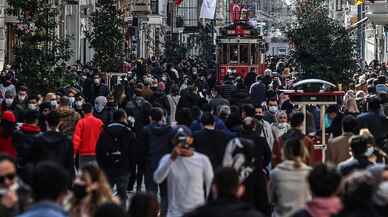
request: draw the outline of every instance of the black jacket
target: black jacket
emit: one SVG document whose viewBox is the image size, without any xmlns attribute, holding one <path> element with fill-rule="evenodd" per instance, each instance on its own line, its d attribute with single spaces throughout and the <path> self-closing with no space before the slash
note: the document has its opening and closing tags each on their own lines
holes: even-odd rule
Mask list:
<svg viewBox="0 0 388 217">
<path fill-rule="evenodd" d="M 150 167 L 152 171 L 156 170 L 158 166 L 160 159 L 166 154 L 172 152 L 172 147 L 169 147 L 172 130 L 172 128 L 166 125 L 153 123 L 144 127 L 143 135 L 144 137 L 144 144 L 145 160 Z"/>
<path fill-rule="evenodd" d="M 70 139 L 62 133 L 53 131 L 49 131 L 43 133 L 36 137 L 32 146 L 31 151 L 31 159 L 33 164 L 35 165 L 43 161 L 52 161 L 57 163 L 65 168 L 72 177 L 74 176 L 74 167 L 73 150 L 73 146 Z"/>
<path fill-rule="evenodd" d="M 238 201 L 234 199 L 218 199 L 208 203 L 203 206 L 196 209 L 195 210 L 184 215 L 184 217 L 263 217 L 263 215 L 259 212 L 249 205 Z"/>
<path fill-rule="evenodd" d="M 98 164 L 102 169 L 108 176 L 116 176 L 127 175 L 135 165 L 135 137 L 129 127 L 124 124 L 115 122 L 108 125 L 101 133 L 98 141 L 96 145 L 96 156 Z M 113 163 L 107 154 L 108 154 L 115 148 L 114 145 L 120 145 L 119 149 L 122 155 L 122 159 L 117 164 L 113 164 Z M 118 138 L 118 143 L 114 143 L 114 138 Z"/>
<path fill-rule="evenodd" d="M 229 140 L 228 136 L 222 131 L 218 130 L 215 130 L 203 129 L 194 134 L 194 142 L 193 146 L 197 152 L 201 153 L 207 156 L 209 159 L 213 167 L 213 169 L 216 169 L 222 166 L 222 163 L 225 152 L 226 146 Z"/>
<path fill-rule="evenodd" d="M 31 154 L 32 146 L 35 140 L 41 133 L 39 127 L 33 125 L 27 124 L 22 124 L 19 130 L 15 131 L 13 135 L 13 143 L 15 147 L 17 155 L 16 156 L 16 166 L 19 177 L 25 182 L 28 183 L 31 181 L 31 171 L 32 173 Z"/>
</svg>

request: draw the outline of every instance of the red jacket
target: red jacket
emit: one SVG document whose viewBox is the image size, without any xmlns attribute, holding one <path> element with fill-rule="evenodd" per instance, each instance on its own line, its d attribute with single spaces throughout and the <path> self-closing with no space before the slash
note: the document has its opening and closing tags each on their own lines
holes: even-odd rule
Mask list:
<svg viewBox="0 0 388 217">
<path fill-rule="evenodd" d="M 4 153 L 10 156 L 15 157 L 16 157 L 16 151 L 14 146 L 13 145 L 13 137 L 11 136 L 7 137 L 9 138 L 5 138 L 1 135 L 2 133 L 2 129 L 0 129 L 0 153 Z"/>
<path fill-rule="evenodd" d="M 91 114 L 85 114 L 84 118 L 80 119 L 77 123 L 75 129 L 73 137 L 73 141 L 74 153 L 78 153 L 82 156 L 95 156 L 96 150 L 96 144 L 98 140 L 103 126 L 103 122 L 99 119 L 95 117 Z"/>
</svg>

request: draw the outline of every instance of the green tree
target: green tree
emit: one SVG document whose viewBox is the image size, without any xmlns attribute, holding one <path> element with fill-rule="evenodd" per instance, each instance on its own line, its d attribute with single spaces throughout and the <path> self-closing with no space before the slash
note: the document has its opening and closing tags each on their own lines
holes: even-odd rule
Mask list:
<svg viewBox="0 0 388 217">
<path fill-rule="evenodd" d="M 63 38 L 58 35 L 58 18 L 62 5 L 54 5 L 53 1 L 43 0 L 8 0 L 9 8 L 8 13 L 17 16 L 18 20 L 16 33 L 17 41 L 15 54 L 17 75 L 19 81 L 27 85 L 32 92 L 39 93 L 56 90 L 59 86 L 65 85 L 66 81 L 66 72 L 65 74 L 66 61 L 71 57 L 71 51 L 69 46 L 70 42 L 70 37 Z"/>
<path fill-rule="evenodd" d="M 91 28 L 85 32 L 86 37 L 90 42 L 91 46 L 95 51 L 93 61 L 97 68 L 103 72 L 118 72 L 123 62 L 125 53 L 123 28 L 125 23 L 123 19 L 123 13 L 118 8 L 116 0 L 98 0 L 96 3 L 96 10 L 91 14 L 90 18 Z"/>
<path fill-rule="evenodd" d="M 311 78 L 318 78 L 336 83 L 342 83 L 346 84 L 352 77 L 352 71 L 355 64 L 355 43 L 350 37 L 350 33 L 337 21 L 328 17 L 328 10 L 325 4 L 325 0 L 298 0 L 296 7 L 296 21 L 291 27 L 288 33 L 289 38 L 294 49 L 291 53 L 292 58 L 299 64 L 302 70 L 300 74 L 300 79 Z"/>
</svg>

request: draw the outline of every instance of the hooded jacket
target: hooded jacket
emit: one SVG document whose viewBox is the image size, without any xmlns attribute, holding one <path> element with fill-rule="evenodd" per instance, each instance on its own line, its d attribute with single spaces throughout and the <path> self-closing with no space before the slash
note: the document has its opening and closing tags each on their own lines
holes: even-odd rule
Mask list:
<svg viewBox="0 0 388 217">
<path fill-rule="evenodd" d="M 219 199 L 210 202 L 203 206 L 196 209 L 195 210 L 184 215 L 184 217 L 226 217 L 224 216 L 233 217 L 262 217 L 263 215 L 248 204 L 243 203 L 235 199 Z"/>
<path fill-rule="evenodd" d="M 96 157 L 98 164 L 104 171 L 107 175 L 112 176 L 120 176 L 129 174 L 129 172 L 135 165 L 135 159 L 136 155 L 135 150 L 135 139 L 134 135 L 131 131 L 125 124 L 121 123 L 111 123 L 102 131 L 96 146 Z M 111 160 L 107 157 L 109 152 L 115 148 L 114 145 L 120 145 L 119 149 L 122 154 L 122 160 L 116 165 L 113 164 Z M 113 140 L 117 137 L 118 141 L 116 144 Z"/>
<path fill-rule="evenodd" d="M 35 139 L 31 149 L 31 156 L 30 158 L 33 164 L 36 165 L 40 162 L 45 161 L 52 161 L 57 163 L 62 166 L 68 171 L 70 175 L 74 176 L 74 170 L 73 147 L 70 140 L 67 136 L 59 132 L 53 131 L 49 131 L 41 134 Z"/>
<path fill-rule="evenodd" d="M 156 170 L 158 166 L 160 160 L 165 154 L 169 153 L 172 149 L 169 145 L 172 131 L 172 128 L 163 124 L 153 123 L 144 127 L 144 146 L 145 150 L 146 161 L 150 166 L 152 171 Z"/>
<path fill-rule="evenodd" d="M 13 138 L 13 142 L 16 150 L 16 166 L 18 170 L 19 175 L 22 179 L 22 180 L 26 181 L 30 180 L 30 175 L 29 173 L 32 168 L 29 168 L 29 167 L 28 163 L 31 162 L 31 152 L 34 141 L 41 132 L 39 126 L 24 123 L 20 127 L 18 131 L 14 132 Z"/>
<path fill-rule="evenodd" d="M 300 168 L 296 168 L 293 161 L 286 160 L 281 163 L 271 172 L 270 177 L 271 181 L 270 186 L 270 196 L 271 200 L 274 205 L 274 217 L 282 217 L 289 216 L 293 212 L 304 207 L 305 203 L 310 199 L 310 195 L 309 188 L 307 181 L 307 176 L 311 170 L 311 167 L 309 167 L 304 164 L 302 164 Z"/>
</svg>

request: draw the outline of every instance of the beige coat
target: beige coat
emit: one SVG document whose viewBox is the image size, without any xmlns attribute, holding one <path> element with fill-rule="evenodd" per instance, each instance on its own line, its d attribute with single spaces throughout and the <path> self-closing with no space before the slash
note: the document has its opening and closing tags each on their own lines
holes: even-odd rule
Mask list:
<svg viewBox="0 0 388 217">
<path fill-rule="evenodd" d="M 329 140 L 328 142 L 326 154 L 326 160 L 327 162 L 331 162 L 337 165 L 338 164 L 343 161 L 347 160 L 350 156 L 350 145 L 349 141 L 350 137 L 354 134 L 350 133 L 343 133 L 342 135 Z"/>
</svg>

